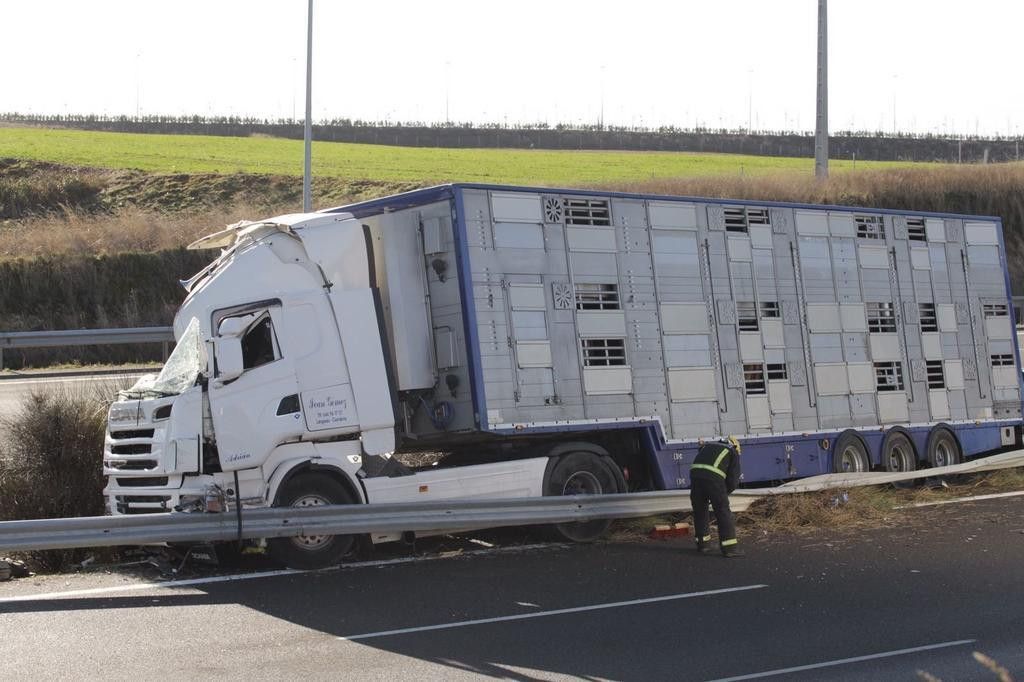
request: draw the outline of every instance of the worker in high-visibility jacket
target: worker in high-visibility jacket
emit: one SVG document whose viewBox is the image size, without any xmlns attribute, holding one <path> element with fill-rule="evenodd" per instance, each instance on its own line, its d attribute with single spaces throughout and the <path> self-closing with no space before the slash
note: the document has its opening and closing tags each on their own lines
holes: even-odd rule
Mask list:
<svg viewBox="0 0 1024 682">
<path fill-rule="evenodd" d="M 694 518 L 694 528 L 698 551 L 705 553 L 711 552 L 710 518 L 708 504 L 713 508 L 718 525 L 720 548 L 725 557 L 736 557 L 744 555 L 737 545 L 735 522 L 729 505 L 728 495 L 738 486 L 741 475 L 740 454 L 741 448 L 737 438 L 730 436 L 728 440 L 709 442 L 702 445 L 690 469 L 691 486 L 690 494 Z"/>
</svg>

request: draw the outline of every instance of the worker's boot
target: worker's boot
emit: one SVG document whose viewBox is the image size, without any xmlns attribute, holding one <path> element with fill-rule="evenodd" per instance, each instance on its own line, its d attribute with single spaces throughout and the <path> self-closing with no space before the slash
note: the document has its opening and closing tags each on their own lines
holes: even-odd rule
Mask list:
<svg viewBox="0 0 1024 682">
<path fill-rule="evenodd" d="M 712 553 L 713 549 L 710 544 L 711 536 L 705 536 L 707 537 L 697 539 L 696 544 L 697 550 L 702 554 L 707 554 Z"/>
<path fill-rule="evenodd" d="M 722 547 L 721 552 L 724 557 L 729 558 L 741 557 L 745 555 L 744 551 L 737 546 L 739 545 L 735 544 L 726 545 Z"/>
</svg>

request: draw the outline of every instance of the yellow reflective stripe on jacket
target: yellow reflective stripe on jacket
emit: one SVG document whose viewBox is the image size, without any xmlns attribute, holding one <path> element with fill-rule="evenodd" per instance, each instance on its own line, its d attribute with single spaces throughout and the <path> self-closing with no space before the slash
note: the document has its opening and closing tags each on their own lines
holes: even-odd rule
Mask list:
<svg viewBox="0 0 1024 682">
<path fill-rule="evenodd" d="M 715 473 L 724 478 L 727 478 L 727 474 L 720 468 L 720 465 L 723 460 L 731 451 L 727 448 L 723 448 L 717 457 L 713 465 L 709 465 L 700 463 L 695 463 L 691 465 L 691 470 L 696 469 L 704 469 Z"/>
<path fill-rule="evenodd" d="M 694 469 L 702 469 L 714 472 L 723 478 L 726 478 L 726 473 L 719 469 L 713 466 L 704 464 L 691 464 L 691 471 Z"/>
</svg>

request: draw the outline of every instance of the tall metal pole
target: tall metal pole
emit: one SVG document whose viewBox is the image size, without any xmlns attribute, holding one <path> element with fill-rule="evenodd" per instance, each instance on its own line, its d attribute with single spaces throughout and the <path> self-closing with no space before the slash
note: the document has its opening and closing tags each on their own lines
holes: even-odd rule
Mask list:
<svg viewBox="0 0 1024 682">
<path fill-rule="evenodd" d="M 306 69 L 306 89 L 305 112 L 304 145 L 304 170 L 303 193 L 303 211 L 308 213 L 312 210 L 311 187 L 311 139 L 312 135 L 311 110 L 312 39 L 313 15 L 313 0 L 308 0 L 307 62 Z"/>
<path fill-rule="evenodd" d="M 816 129 L 815 140 L 815 174 L 817 178 L 824 179 L 828 177 L 828 97 L 827 72 L 827 0 L 818 0 L 818 38 L 817 83 Z"/>
</svg>

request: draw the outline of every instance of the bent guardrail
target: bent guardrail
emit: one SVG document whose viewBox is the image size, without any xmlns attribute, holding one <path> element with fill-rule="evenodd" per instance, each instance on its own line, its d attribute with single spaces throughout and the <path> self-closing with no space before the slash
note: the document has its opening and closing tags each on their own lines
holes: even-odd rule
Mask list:
<svg viewBox="0 0 1024 682">
<path fill-rule="evenodd" d="M 0 369 L 3 369 L 3 350 L 10 349 L 42 348 L 68 346 L 109 345 L 151 343 L 161 343 L 163 347 L 163 357 L 167 357 L 170 343 L 174 343 L 173 327 L 140 327 L 136 328 L 92 329 L 45 331 L 0 332 Z"/>
<path fill-rule="evenodd" d="M 228 541 L 240 539 L 286 537 L 305 535 L 388 533 L 411 531 L 448 531 L 473 528 L 546 524 L 612 518 L 631 518 L 678 510 L 688 502 L 688 491 L 660 491 L 644 493 L 486 500 L 442 500 L 427 502 L 246 509 L 217 513 L 169 513 L 0 522 L 0 552 L 144 544 Z"/>
</svg>

